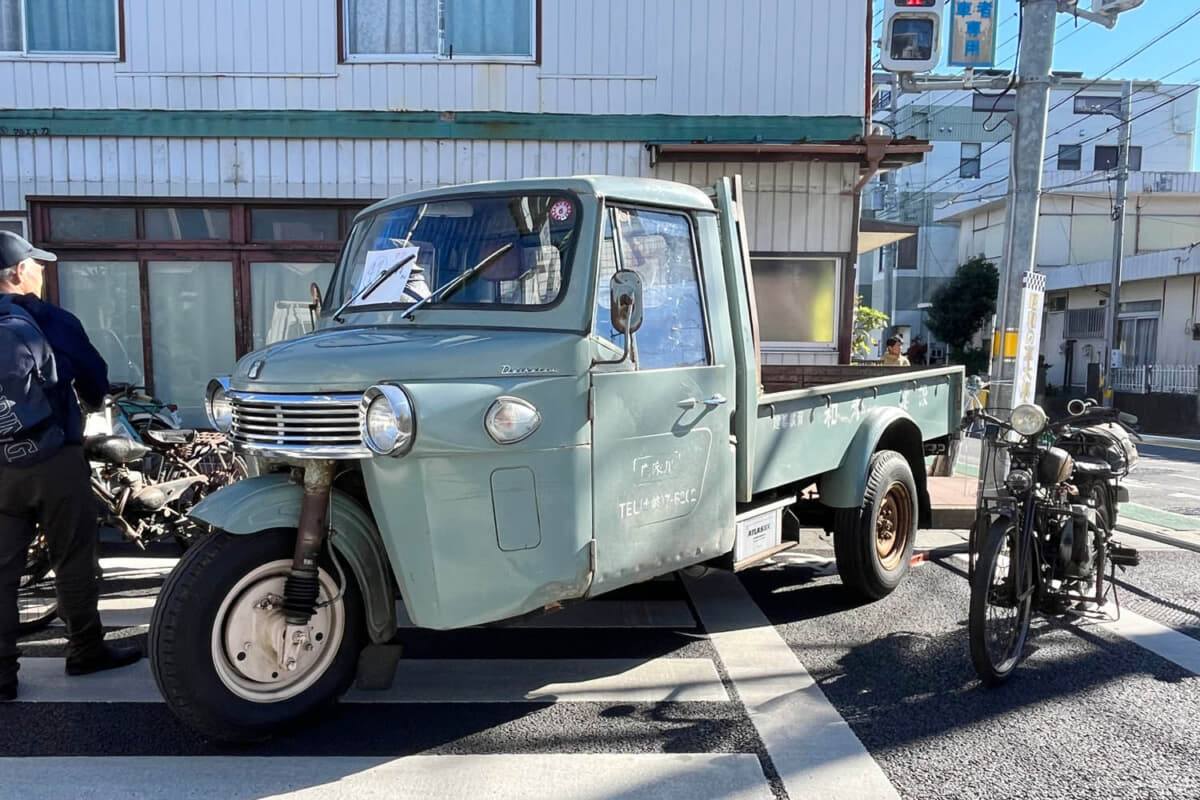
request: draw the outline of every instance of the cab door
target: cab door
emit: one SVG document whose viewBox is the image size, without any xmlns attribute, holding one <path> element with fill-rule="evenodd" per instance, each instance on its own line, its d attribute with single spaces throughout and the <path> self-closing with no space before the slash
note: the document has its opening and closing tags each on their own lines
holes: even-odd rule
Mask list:
<svg viewBox="0 0 1200 800">
<path fill-rule="evenodd" d="M 608 281 L 616 268 L 637 270 L 643 282 L 643 322 L 633 341 L 635 359 L 618 364 L 597 364 L 591 372 L 593 447 L 593 525 L 597 565 L 591 591 L 592 595 L 664 573 L 726 551 L 733 518 L 733 449 L 730 443 L 733 366 L 714 359 L 702 285 L 695 218 L 683 211 L 616 206 L 608 209 L 601 249 L 594 334 L 613 345 L 614 355 L 624 348 L 624 338 L 610 327 Z"/>
</svg>

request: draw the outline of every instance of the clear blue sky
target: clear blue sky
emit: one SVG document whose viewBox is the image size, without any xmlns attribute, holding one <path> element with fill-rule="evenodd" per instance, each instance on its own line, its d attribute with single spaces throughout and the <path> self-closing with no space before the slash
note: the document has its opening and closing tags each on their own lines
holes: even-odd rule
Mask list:
<svg viewBox="0 0 1200 800">
<path fill-rule="evenodd" d="M 1089 24 L 1065 14 L 1059 14 L 1054 61 L 1054 69 L 1081 72 L 1088 78 L 1135 79 L 1153 80 L 1165 78 L 1168 83 L 1200 83 L 1200 13 L 1200 6 L 1193 0 L 1146 0 L 1141 6 L 1120 15 L 1117 26 L 1111 30 L 1097 24 Z M 997 68 L 1011 68 L 1017 47 L 1017 0 L 997 0 L 999 25 L 997 33 Z M 1158 36 L 1192 16 L 1176 31 L 1154 44 L 1148 44 Z M 883 0 L 875 0 L 877 27 L 882 19 Z M 1081 0 L 1080 6 L 1091 8 L 1090 0 Z M 1132 55 L 1128 63 L 1112 67 Z M 942 66 L 938 72 L 949 72 L 950 68 Z"/>
</svg>

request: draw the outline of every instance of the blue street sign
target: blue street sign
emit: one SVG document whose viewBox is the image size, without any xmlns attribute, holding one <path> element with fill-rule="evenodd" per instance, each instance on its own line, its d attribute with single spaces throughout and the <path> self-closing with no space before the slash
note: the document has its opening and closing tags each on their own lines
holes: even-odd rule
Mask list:
<svg viewBox="0 0 1200 800">
<path fill-rule="evenodd" d="M 949 4 L 951 13 L 950 49 L 948 62 L 949 66 L 991 68 L 995 62 L 996 16 L 998 0 L 952 0 Z"/>
</svg>

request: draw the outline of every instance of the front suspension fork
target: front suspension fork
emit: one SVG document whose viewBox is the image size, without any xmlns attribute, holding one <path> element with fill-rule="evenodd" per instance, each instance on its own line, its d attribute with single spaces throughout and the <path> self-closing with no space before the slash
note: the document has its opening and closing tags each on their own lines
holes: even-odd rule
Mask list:
<svg viewBox="0 0 1200 800">
<path fill-rule="evenodd" d="M 334 474 L 334 463 L 330 461 L 307 461 L 304 468 L 303 491 L 297 536 L 291 569 L 285 582 L 283 607 L 287 625 L 306 626 L 315 610 L 320 589 L 318 563 L 328 527 L 327 518 Z"/>
</svg>

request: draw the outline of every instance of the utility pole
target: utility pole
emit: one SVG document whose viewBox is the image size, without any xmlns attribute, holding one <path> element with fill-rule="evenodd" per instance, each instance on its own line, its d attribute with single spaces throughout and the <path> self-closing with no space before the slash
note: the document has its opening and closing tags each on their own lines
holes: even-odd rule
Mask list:
<svg viewBox="0 0 1200 800">
<path fill-rule="evenodd" d="M 1017 128 L 1011 153 L 1012 175 L 1009 189 L 1005 254 L 1007 258 L 1002 267 L 993 342 L 1000 342 L 998 354 L 994 349 L 991 377 L 990 405 L 1000 409 L 1011 409 L 1015 371 L 1015 343 L 1020 316 L 1022 288 L 1021 275 L 1034 267 L 1035 259 L 1056 20 L 1059 0 L 1024 0 L 1023 33 L 1020 46 L 1016 103 Z M 1013 357 L 1007 357 L 1010 338 L 1014 345 Z"/>
<path fill-rule="evenodd" d="M 1122 277 L 1125 217 L 1131 134 L 1131 99 L 1133 88 L 1131 80 L 1123 83 L 1120 110 L 1121 129 L 1118 152 L 1116 198 L 1113 214 L 1114 226 L 1111 282 L 1105 320 L 1105 355 L 1101 365 L 1103 406 L 1113 407 L 1113 393 L 1111 387 L 1111 379 L 1117 343 L 1117 329 L 1120 300 L 1120 288 Z"/>
</svg>

